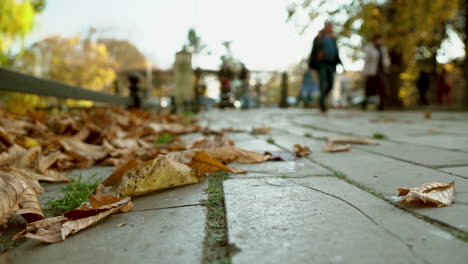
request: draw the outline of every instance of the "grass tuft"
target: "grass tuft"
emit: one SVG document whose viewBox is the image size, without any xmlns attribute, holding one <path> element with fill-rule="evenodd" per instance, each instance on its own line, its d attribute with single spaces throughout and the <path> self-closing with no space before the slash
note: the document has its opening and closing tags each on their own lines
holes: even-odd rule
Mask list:
<svg viewBox="0 0 468 264">
<path fill-rule="evenodd" d="M 266 142 L 270 144 L 274 144 L 272 145 L 276 144 L 274 139 L 273 138 L 269 138 L 265 140 L 267 141 Z"/>
<path fill-rule="evenodd" d="M 65 186 L 62 190 L 64 194 L 62 199 L 59 199 L 52 201 L 47 202 L 46 205 L 50 207 L 47 209 L 55 214 L 60 214 L 67 211 L 72 210 L 80 206 L 83 202 L 87 202 L 90 194 L 94 194 L 97 187 L 101 181 L 101 178 L 96 177 L 98 174 L 93 174 L 89 179 L 83 180 L 81 176 L 76 180 L 71 182 Z"/>
<path fill-rule="evenodd" d="M 173 135 L 166 133 L 162 133 L 164 134 L 160 134 L 157 139 L 156 142 L 157 145 L 162 145 L 171 143 L 173 141 L 174 137 Z"/>
<path fill-rule="evenodd" d="M 385 135 L 381 133 L 374 133 L 372 137 L 375 139 L 378 139 L 385 140 L 389 138 Z"/>
</svg>

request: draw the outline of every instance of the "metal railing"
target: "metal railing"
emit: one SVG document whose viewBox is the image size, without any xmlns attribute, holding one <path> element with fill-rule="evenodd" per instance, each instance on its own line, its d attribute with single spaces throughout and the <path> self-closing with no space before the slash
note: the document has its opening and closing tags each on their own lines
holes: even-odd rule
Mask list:
<svg viewBox="0 0 468 264">
<path fill-rule="evenodd" d="M 125 106 L 131 106 L 135 103 L 134 95 L 126 97 L 104 93 L 66 84 L 61 82 L 40 78 L 10 70 L 5 69 L 0 67 L 0 91 L 16 92 L 63 98 L 81 100 L 87 100 L 97 102 L 101 102 Z"/>
</svg>

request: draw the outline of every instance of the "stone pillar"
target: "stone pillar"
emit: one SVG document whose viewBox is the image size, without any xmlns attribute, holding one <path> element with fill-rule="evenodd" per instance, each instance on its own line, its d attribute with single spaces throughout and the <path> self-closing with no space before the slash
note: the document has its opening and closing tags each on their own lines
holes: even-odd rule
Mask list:
<svg viewBox="0 0 468 264">
<path fill-rule="evenodd" d="M 176 90 L 175 93 L 175 99 L 178 109 L 188 108 L 183 106 L 188 104 L 193 98 L 193 94 L 192 69 L 192 65 L 191 61 L 192 57 L 191 53 L 185 50 L 185 48 L 181 51 L 176 53 L 174 69 Z"/>
</svg>

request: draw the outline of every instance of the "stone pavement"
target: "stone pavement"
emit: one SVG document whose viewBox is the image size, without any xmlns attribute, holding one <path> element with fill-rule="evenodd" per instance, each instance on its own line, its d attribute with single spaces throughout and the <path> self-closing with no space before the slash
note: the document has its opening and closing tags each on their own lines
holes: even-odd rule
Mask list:
<svg viewBox="0 0 468 264">
<path fill-rule="evenodd" d="M 214 129 L 232 127 L 249 130 L 253 127 L 268 126 L 273 128 L 270 134 L 256 136 L 245 133 L 229 133 L 238 146 L 259 152 L 291 149 L 294 144 L 308 145 L 313 152 L 309 157 L 286 162 L 271 162 L 249 165 L 235 163 L 231 166 L 248 170 L 245 175 L 231 175 L 224 183 L 224 192 L 227 228 L 227 243 L 233 249 L 224 263 L 395 263 L 468 263 L 468 113 L 433 113 L 432 119 L 426 120 L 422 112 L 370 112 L 332 110 L 324 116 L 316 110 L 288 109 L 258 109 L 243 111 L 212 111 L 201 115 L 202 122 Z M 207 199 L 207 182 L 137 197 L 134 201 L 135 208 L 127 214 L 114 215 L 97 225 L 81 232 L 60 243 L 48 246 L 30 240 L 12 252 L 14 263 L 157 263 L 200 263 L 203 257 L 205 232 L 206 211 L 202 201 Z M 442 208 L 408 208 L 392 204 L 387 198 L 396 195 L 398 187 L 411 187 L 432 181 L 455 182 L 455 204 Z M 371 137 L 376 133 L 384 134 L 389 139 L 379 141 L 377 146 L 354 146 L 350 152 L 336 153 L 323 152 L 324 137 L 334 135 L 353 135 Z M 94 168 L 79 172 L 89 176 L 94 170 L 106 177 L 113 168 Z M 52 187 L 48 187 L 50 198 L 58 194 Z"/>
</svg>

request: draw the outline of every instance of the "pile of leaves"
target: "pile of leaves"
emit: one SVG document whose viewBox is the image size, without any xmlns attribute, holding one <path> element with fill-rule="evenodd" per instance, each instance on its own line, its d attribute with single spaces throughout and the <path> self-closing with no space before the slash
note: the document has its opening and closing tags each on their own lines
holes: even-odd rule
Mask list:
<svg viewBox="0 0 468 264">
<path fill-rule="evenodd" d="M 26 227 L 15 239 L 24 237 L 50 243 L 58 242 L 114 213 L 127 212 L 132 208 L 131 197 L 142 194 L 183 185 L 201 182 L 206 174 L 221 171 L 234 173 L 246 172 L 226 166 L 231 162 L 246 163 L 255 163 L 267 161 L 269 156 L 236 147 L 234 141 L 219 131 L 209 131 L 196 125 L 195 120 L 188 121 L 182 116 L 154 113 L 137 110 L 124 110 L 116 107 L 105 109 L 92 109 L 75 112 L 51 113 L 41 111 L 31 112 L 26 116 L 17 116 L 7 113 L 0 113 L 0 196 L 4 203 L 0 203 L 0 224 L 6 223 L 9 216 L 15 214 L 23 216 L 29 223 Z M 76 168 L 87 168 L 95 165 L 107 165 L 118 166 L 113 174 L 103 181 L 96 183 L 97 187 L 89 197 L 90 203 L 81 203 L 82 199 L 71 208 L 63 207 L 67 212 L 60 216 L 45 218 L 36 195 L 44 191 L 38 181 L 60 182 L 67 181 L 64 172 Z M 207 131 L 217 136 L 213 138 L 203 137 L 189 144 L 182 141 L 178 136 L 182 134 Z M 79 189 L 79 193 L 91 193 Z"/>
</svg>

